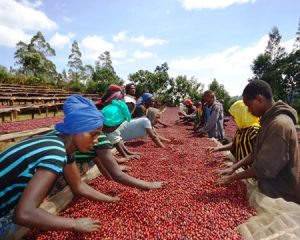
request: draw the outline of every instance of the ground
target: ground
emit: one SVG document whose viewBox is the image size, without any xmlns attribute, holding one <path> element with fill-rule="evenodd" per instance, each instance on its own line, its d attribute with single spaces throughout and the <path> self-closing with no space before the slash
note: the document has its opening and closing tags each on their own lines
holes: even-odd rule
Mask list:
<svg viewBox="0 0 300 240">
<path fill-rule="evenodd" d="M 223 154 L 205 155 L 205 148 L 217 144 L 213 141 L 206 138 L 190 137 L 190 131 L 186 129 L 192 126 L 173 125 L 172 127 L 158 129 L 159 134 L 172 139 L 172 143 L 168 145 L 168 149 L 160 149 L 149 139 L 140 139 L 126 143 L 131 150 L 142 152 L 141 160 L 132 160 L 129 164 L 132 168 L 131 175 L 149 181 L 164 181 L 162 189 L 148 191 L 144 191 L 123 186 L 114 182 L 106 180 L 101 176 L 93 180 L 89 184 L 96 189 L 107 194 L 116 194 L 120 197 L 120 201 L 116 203 L 97 203 L 81 198 L 75 198 L 70 204 L 60 215 L 74 218 L 87 216 L 97 219 L 101 222 L 100 231 L 86 234 L 64 231 L 33 231 L 26 237 L 29 239 L 130 239 L 241 239 L 240 235 L 235 231 L 235 227 L 247 220 L 255 211 L 249 207 L 246 195 L 246 188 L 243 183 L 237 182 L 228 186 L 216 186 L 216 176 L 212 173 L 224 160 Z M 177 109 L 168 108 L 163 116 L 163 121 L 173 124 L 177 117 Z M 235 131 L 234 127 L 229 127 L 230 131 Z"/>
</svg>

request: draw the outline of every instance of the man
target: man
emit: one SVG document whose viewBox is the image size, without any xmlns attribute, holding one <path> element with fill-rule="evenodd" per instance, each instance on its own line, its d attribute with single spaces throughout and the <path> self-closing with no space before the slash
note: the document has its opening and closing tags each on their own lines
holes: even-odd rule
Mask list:
<svg viewBox="0 0 300 240">
<path fill-rule="evenodd" d="M 210 90 L 208 90 L 204 92 L 205 105 L 204 106 L 204 127 L 199 130 L 195 135 L 202 136 L 206 134 L 207 134 L 209 138 L 213 137 L 219 140 L 219 141 L 223 141 L 223 140 L 225 136 L 223 125 L 224 119 L 223 107 L 221 103 L 220 103 L 216 100 L 214 92 Z"/>
<path fill-rule="evenodd" d="M 300 204 L 300 189 L 299 176 L 300 170 L 299 163 L 297 134 L 295 126 L 298 121 L 297 112 L 291 107 L 282 101 L 274 102 L 270 85 L 264 81 L 260 80 L 252 80 L 245 88 L 243 92 L 243 101 L 253 115 L 261 118 L 260 120 L 261 128 L 258 134 L 253 153 L 241 161 L 226 169 L 216 171 L 221 175 L 229 175 L 219 179 L 218 182 L 222 184 L 230 183 L 237 180 L 255 177 L 258 182 L 258 186 L 261 192 L 270 197 L 275 198 L 281 197 L 288 201 L 292 201 Z M 239 173 L 234 173 L 238 168 L 254 162 L 251 168 Z"/>
</svg>

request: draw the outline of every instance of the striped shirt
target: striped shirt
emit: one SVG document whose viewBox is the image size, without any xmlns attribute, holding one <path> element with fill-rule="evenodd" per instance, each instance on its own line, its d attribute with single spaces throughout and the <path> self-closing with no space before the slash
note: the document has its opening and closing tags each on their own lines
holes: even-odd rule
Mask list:
<svg viewBox="0 0 300 240">
<path fill-rule="evenodd" d="M 58 175 L 62 173 L 65 165 L 72 162 L 72 158 L 67 158 L 66 152 L 63 141 L 59 136 L 36 136 L 17 143 L 0 153 L 0 217 L 4 216 L 8 212 L 15 207 L 28 183 L 39 168 L 47 169 Z"/>
<path fill-rule="evenodd" d="M 75 154 L 76 163 L 77 162 L 88 162 L 92 160 L 96 157 L 96 151 L 102 149 L 112 149 L 113 147 L 113 146 L 106 135 L 104 134 L 102 134 L 98 136 L 98 142 L 94 144 L 93 149 L 86 153 L 82 153 L 78 151 Z"/>
<path fill-rule="evenodd" d="M 253 146 L 259 130 L 259 126 L 251 126 L 251 127 L 240 129 L 238 129 L 233 140 L 233 149 L 232 153 L 235 157 L 236 161 L 239 161 L 250 154 L 253 150 Z"/>
</svg>

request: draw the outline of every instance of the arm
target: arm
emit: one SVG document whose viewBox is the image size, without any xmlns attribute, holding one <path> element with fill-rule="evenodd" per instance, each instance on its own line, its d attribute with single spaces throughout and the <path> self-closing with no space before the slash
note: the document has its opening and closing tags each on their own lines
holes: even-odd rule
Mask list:
<svg viewBox="0 0 300 240">
<path fill-rule="evenodd" d="M 253 153 L 250 153 L 250 154 L 241 160 L 237 162 L 231 166 L 233 169 L 235 171 L 241 167 L 247 166 L 252 164 L 254 161 L 254 157 Z"/>
<path fill-rule="evenodd" d="M 149 136 L 158 147 L 160 147 L 165 148 L 164 144 L 160 141 L 159 137 L 156 135 L 152 129 L 153 128 L 146 128 L 146 130 Z"/>
<path fill-rule="evenodd" d="M 90 200 L 97 201 L 114 202 L 119 200 L 119 198 L 117 197 L 113 197 L 109 196 L 97 191 L 89 186 L 89 185 L 81 181 L 80 173 L 79 172 L 75 162 L 66 165 L 64 171 L 64 176 L 66 181 L 69 185 L 71 189 L 75 196 L 76 195 L 82 196 Z"/>
<path fill-rule="evenodd" d="M 38 170 L 29 182 L 22 195 L 16 207 L 14 215 L 14 221 L 18 224 L 28 227 L 36 227 L 40 229 L 47 230 L 72 230 L 84 232 L 88 232 L 97 230 L 99 226 L 99 222 L 95 220 L 88 218 L 83 218 L 75 219 L 62 217 L 50 214 L 44 210 L 39 208 L 39 206 L 42 202 L 48 193 L 56 179 L 57 179 L 57 175 L 49 170 L 43 169 L 38 169 Z"/>
<path fill-rule="evenodd" d="M 136 153 L 134 153 L 130 151 L 129 150 L 124 144 L 124 143 L 122 140 L 117 143 L 115 144 L 114 145 L 118 151 L 122 156 L 122 157 L 137 159 L 137 160 L 140 159 L 140 155 Z"/>
<path fill-rule="evenodd" d="M 122 171 L 117 163 L 115 158 L 112 153 L 110 149 L 100 149 L 96 151 L 97 156 L 94 160 L 97 166 L 101 165 L 109 174 L 113 180 L 124 185 L 132 187 L 136 187 L 140 189 L 147 190 L 148 190 L 161 187 L 161 183 L 159 182 L 147 182 L 133 177 L 127 174 Z"/>
<path fill-rule="evenodd" d="M 224 151 L 231 150 L 233 145 L 233 143 L 231 143 L 224 145 L 215 147 L 211 147 L 206 149 L 206 154 L 209 154 L 220 151 Z"/>
<path fill-rule="evenodd" d="M 220 184 L 228 184 L 234 181 L 239 180 L 251 178 L 257 177 L 256 176 L 254 172 L 252 166 L 251 168 L 238 173 L 234 173 L 228 176 L 226 176 L 219 178 L 217 182 Z"/>
<path fill-rule="evenodd" d="M 158 123 L 165 127 L 170 127 L 171 125 L 164 123 L 159 119 L 158 118 L 157 123 Z"/>
</svg>

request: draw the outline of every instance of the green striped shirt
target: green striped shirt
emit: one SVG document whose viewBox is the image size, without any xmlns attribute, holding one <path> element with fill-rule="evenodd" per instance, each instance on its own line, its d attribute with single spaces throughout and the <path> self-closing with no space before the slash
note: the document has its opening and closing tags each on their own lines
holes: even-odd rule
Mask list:
<svg viewBox="0 0 300 240">
<path fill-rule="evenodd" d="M 78 151 L 75 154 L 76 163 L 77 162 L 88 162 L 92 160 L 92 159 L 96 157 L 96 150 L 107 149 L 112 149 L 113 147 L 113 146 L 105 134 L 102 134 L 98 136 L 98 142 L 94 144 L 93 149 L 86 153 L 82 153 Z"/>
<path fill-rule="evenodd" d="M 95 158 L 96 156 L 96 150 L 107 149 L 112 149 L 113 147 L 113 146 L 108 138 L 105 134 L 102 134 L 98 136 L 98 142 L 94 144 L 93 148 L 88 152 L 86 153 L 82 153 L 78 151 L 76 151 L 75 156 L 76 162 L 81 163 L 85 162 L 89 162 Z M 46 135 L 50 136 L 57 135 L 60 133 L 58 131 L 54 130 L 44 135 Z"/>
</svg>

